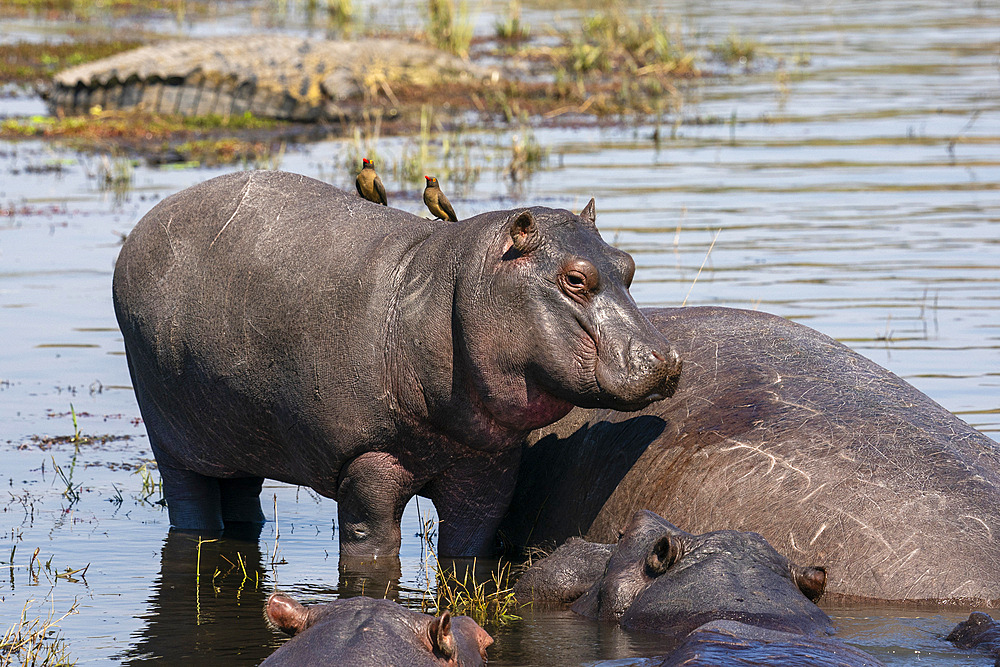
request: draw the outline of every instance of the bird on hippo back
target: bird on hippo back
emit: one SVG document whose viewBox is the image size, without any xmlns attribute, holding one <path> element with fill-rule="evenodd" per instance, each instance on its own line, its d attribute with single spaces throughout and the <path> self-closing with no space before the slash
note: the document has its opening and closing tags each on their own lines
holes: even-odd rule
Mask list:
<svg viewBox="0 0 1000 667">
<path fill-rule="evenodd" d="M 443 557 L 491 553 L 496 527 L 510 500 L 526 433 L 566 415 L 575 405 L 637 410 L 672 394 L 682 365 L 670 342 L 643 317 L 627 290 L 635 271 L 632 258 L 605 243 L 597 231 L 593 201 L 580 213 L 537 207 L 485 213 L 447 225 L 370 202 L 312 178 L 283 172 L 259 171 L 220 176 L 162 200 L 138 223 L 124 243 L 115 268 L 113 298 L 135 391 L 163 482 L 171 523 L 175 528 L 211 533 L 231 524 L 263 522 L 259 496 L 264 477 L 307 486 L 337 501 L 341 558 L 398 559 L 401 514 L 413 494 L 431 498 L 440 518 L 438 553 Z"/>
<path fill-rule="evenodd" d="M 375 171 L 374 166 L 368 158 L 363 158 L 363 166 L 361 172 L 358 173 L 355 184 L 358 194 L 366 200 L 383 205 L 387 205 L 387 200 L 386 191 L 381 179 Z"/>
<path fill-rule="evenodd" d="M 458 219 L 450 202 L 441 190 L 437 178 L 430 176 L 425 176 L 426 184 L 423 194 L 423 200 L 425 204 L 436 219 L 445 220 L 457 223 Z"/>
<path fill-rule="evenodd" d="M 509 545 L 555 545 L 576 534 L 598 542 L 614 542 L 637 509 L 651 509 L 693 533 L 727 529 L 759 532 L 785 556 L 826 566 L 828 599 L 1000 605 L 1000 446 L 894 374 L 816 330 L 767 313 L 720 307 L 643 308 L 650 321 L 677 347 L 686 367 L 673 398 L 630 414 L 610 409 L 576 409 L 560 421 L 529 435 L 512 504 L 501 529 Z"/>
</svg>

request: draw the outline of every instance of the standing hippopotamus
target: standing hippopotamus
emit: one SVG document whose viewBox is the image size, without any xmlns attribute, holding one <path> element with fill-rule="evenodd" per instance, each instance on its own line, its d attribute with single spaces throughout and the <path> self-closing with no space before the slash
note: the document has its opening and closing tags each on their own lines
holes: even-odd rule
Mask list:
<svg viewBox="0 0 1000 667">
<path fill-rule="evenodd" d="M 685 371 L 674 398 L 631 415 L 610 409 L 576 410 L 557 423 L 530 436 L 511 512 L 501 529 L 512 544 L 559 543 L 574 534 L 596 541 L 613 542 L 638 508 L 651 509 L 692 533 L 728 529 L 756 531 L 789 558 L 825 564 L 828 576 L 827 595 L 884 600 L 947 600 L 1000 605 L 1000 446 L 890 372 L 817 331 L 765 313 L 714 307 L 644 310 L 684 357 Z"/>
<path fill-rule="evenodd" d="M 679 358 L 666 339 L 639 312 L 628 291 L 635 265 L 627 254 L 607 245 L 596 231 L 593 201 L 579 214 L 537 207 L 487 213 L 446 225 L 372 203 L 316 180 L 290 173 L 261 171 L 220 176 L 164 199 L 140 221 L 124 243 L 114 273 L 114 303 L 135 391 L 160 471 L 172 526 L 185 529 L 218 531 L 226 523 L 264 521 L 258 500 L 263 477 L 308 486 L 338 502 L 341 554 L 364 557 L 398 554 L 403 507 L 415 493 L 429 497 L 438 509 L 441 556 L 475 555 L 489 550 L 515 484 L 524 435 L 565 415 L 574 405 L 635 411 L 671 394 L 680 370 Z"/>
<path fill-rule="evenodd" d="M 268 599 L 265 609 L 266 618 L 275 628 L 294 636 L 262 663 L 262 667 L 299 667 L 335 665 L 347 665 L 351 667 L 383 667 L 395 665 L 410 667 L 483 667 L 486 663 L 486 650 L 493 642 L 493 638 L 472 619 L 466 616 L 451 617 L 448 611 L 437 617 L 409 610 L 392 601 L 358 597 L 305 607 L 287 595 L 274 592 Z"/>
<path fill-rule="evenodd" d="M 514 591 L 519 601 L 567 601 L 586 579 L 594 577 L 586 591 L 573 604 L 570 609 L 584 616 L 617 623 L 626 629 L 656 632 L 678 641 L 700 625 L 713 620 L 733 620 L 773 630 L 803 634 L 826 635 L 834 631 L 829 617 L 813 602 L 823 594 L 826 573 L 819 567 L 800 567 L 775 551 L 759 534 L 727 530 L 695 535 L 683 531 L 652 512 L 641 510 L 635 513 L 616 546 L 574 541 L 564 545 L 530 569 L 517 582 Z M 568 590 L 559 592 L 552 585 L 560 581 Z"/>
</svg>

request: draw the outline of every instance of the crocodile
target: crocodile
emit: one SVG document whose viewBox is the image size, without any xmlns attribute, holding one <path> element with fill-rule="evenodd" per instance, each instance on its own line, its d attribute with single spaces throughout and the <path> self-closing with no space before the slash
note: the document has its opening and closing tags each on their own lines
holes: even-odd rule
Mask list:
<svg viewBox="0 0 1000 667">
<path fill-rule="evenodd" d="M 281 35 L 245 35 L 160 42 L 57 72 L 45 99 L 54 115 L 80 115 L 94 109 L 136 109 L 187 116 L 228 116 L 250 113 L 258 117 L 301 122 L 357 119 L 375 99 L 388 100 L 389 114 L 399 104 L 392 87 L 423 87 L 467 81 L 496 75 L 458 57 L 422 44 L 393 39 L 368 39 L 341 41 Z"/>
</svg>

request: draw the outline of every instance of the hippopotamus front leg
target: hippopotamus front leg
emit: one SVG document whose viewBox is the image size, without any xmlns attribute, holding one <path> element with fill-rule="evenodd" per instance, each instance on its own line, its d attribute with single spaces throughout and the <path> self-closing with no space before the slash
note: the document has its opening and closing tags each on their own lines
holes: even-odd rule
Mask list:
<svg viewBox="0 0 1000 667">
<path fill-rule="evenodd" d="M 416 491 L 412 474 L 392 455 L 384 452 L 367 452 L 355 458 L 343 468 L 338 486 L 337 496 L 341 554 L 351 556 L 371 556 L 375 557 L 398 554 L 401 541 L 400 521 L 406 504 Z"/>
<path fill-rule="evenodd" d="M 479 453 L 462 458 L 424 488 L 421 493 L 433 501 L 440 520 L 439 531 L 438 555 L 442 557 L 468 557 L 493 553 L 496 530 L 513 493 L 520 459 L 520 451 L 503 451 L 496 454 Z"/>
</svg>

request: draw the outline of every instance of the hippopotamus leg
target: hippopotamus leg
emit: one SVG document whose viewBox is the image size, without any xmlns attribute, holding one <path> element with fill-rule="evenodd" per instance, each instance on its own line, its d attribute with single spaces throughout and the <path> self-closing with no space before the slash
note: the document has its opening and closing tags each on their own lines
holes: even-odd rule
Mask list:
<svg viewBox="0 0 1000 667">
<path fill-rule="evenodd" d="M 242 523 L 261 524 L 265 522 L 265 518 L 261 508 L 260 495 L 264 479 L 263 477 L 243 477 L 237 478 L 219 479 L 219 486 L 222 518 L 227 527 L 232 523 Z"/>
<path fill-rule="evenodd" d="M 467 557 L 493 553 L 496 531 L 509 503 L 514 490 L 520 457 L 517 451 L 508 451 L 495 454 L 479 454 L 467 457 L 457 462 L 420 492 L 433 501 L 440 520 L 439 529 L 438 555 L 444 557 Z"/>
<path fill-rule="evenodd" d="M 342 471 L 338 487 L 338 513 L 342 555 L 354 555 L 353 546 L 362 545 L 361 551 L 369 555 L 380 556 L 398 553 L 401 542 L 400 522 L 406 503 L 415 492 L 413 477 L 393 455 L 383 452 L 366 452 L 352 460 Z"/>
<path fill-rule="evenodd" d="M 260 494 L 264 478 L 257 477 L 219 478 L 206 476 L 181 467 L 167 452 L 164 441 L 169 438 L 181 438 L 156 411 L 147 410 L 145 420 L 152 450 L 156 459 L 163 486 L 163 496 L 169 499 L 168 512 L 171 525 L 177 529 L 213 532 L 223 530 L 226 524 L 236 523 L 247 524 L 262 524 L 265 520 L 260 503 Z"/>
</svg>

